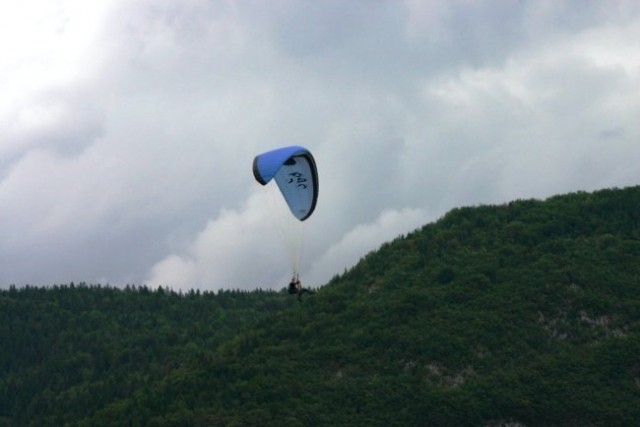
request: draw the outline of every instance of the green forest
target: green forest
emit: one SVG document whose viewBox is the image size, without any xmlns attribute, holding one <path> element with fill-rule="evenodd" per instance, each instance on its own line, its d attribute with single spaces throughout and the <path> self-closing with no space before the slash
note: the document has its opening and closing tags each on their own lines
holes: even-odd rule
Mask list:
<svg viewBox="0 0 640 427">
<path fill-rule="evenodd" d="M 383 245 L 300 301 L 281 290 L 182 292 L 138 286 L 119 288 L 96 284 L 72 283 L 38 287 L 11 287 L 0 290 L 0 426 L 494 426 L 631 426 L 640 421 L 640 186 L 554 196 L 545 200 L 519 200 L 504 204 L 456 208 L 435 222 Z"/>
</svg>

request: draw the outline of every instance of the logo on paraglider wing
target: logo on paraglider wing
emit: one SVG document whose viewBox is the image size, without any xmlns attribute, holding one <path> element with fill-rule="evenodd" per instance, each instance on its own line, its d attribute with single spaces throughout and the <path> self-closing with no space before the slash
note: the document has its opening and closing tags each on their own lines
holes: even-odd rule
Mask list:
<svg viewBox="0 0 640 427">
<path fill-rule="evenodd" d="M 294 172 L 289 174 L 289 178 L 287 182 L 289 184 L 296 184 L 298 188 L 305 189 L 308 187 L 307 180 L 302 173 L 298 172 Z"/>
</svg>

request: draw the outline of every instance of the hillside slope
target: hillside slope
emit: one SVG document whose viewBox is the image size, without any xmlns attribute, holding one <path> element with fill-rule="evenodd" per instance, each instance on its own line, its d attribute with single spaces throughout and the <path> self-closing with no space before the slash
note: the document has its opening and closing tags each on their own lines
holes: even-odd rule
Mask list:
<svg viewBox="0 0 640 427">
<path fill-rule="evenodd" d="M 260 319 L 295 303 L 283 295 L 272 291 L 201 293 L 195 290 L 184 295 L 162 289 L 152 291 L 145 287 L 128 287 L 123 290 L 107 286 L 68 285 L 39 288 L 29 287 L 0 291 L 0 426 L 50 426 L 73 425 L 83 419 L 90 418 L 104 407 L 116 402 L 124 401 L 139 393 L 147 393 L 170 372 L 193 359 L 207 349 L 216 348 Z M 126 420 L 113 419 L 102 425 L 129 425 Z M 138 415 L 142 419 L 151 417 L 143 409 Z"/>
<path fill-rule="evenodd" d="M 175 355 L 160 353 L 158 375 L 96 404 L 100 397 L 88 391 L 82 397 L 93 403 L 93 409 L 75 415 L 56 409 L 37 412 L 29 405 L 27 413 L 15 414 L 15 406 L 3 405 L 0 425 L 54 424 L 60 420 L 72 425 L 186 425 L 218 426 L 246 425 L 443 426 L 513 425 L 544 426 L 634 425 L 640 414 L 640 187 L 559 196 L 543 201 L 524 200 L 503 205 L 455 209 L 437 222 L 387 244 L 364 257 L 354 268 L 333 280 L 299 305 L 283 294 L 256 295 L 255 303 L 271 297 L 275 309 L 246 312 L 240 327 L 215 340 L 198 339 Z M 6 397 L 32 367 L 23 367 L 0 376 L 0 398 Z M 35 394 L 44 403 L 53 398 L 44 386 Z M 70 405 L 78 404 L 77 397 L 68 390 L 63 401 Z M 102 381 L 97 377 L 87 380 L 88 390 Z M 186 327 L 177 320 L 171 327 L 184 332 Z"/>
</svg>

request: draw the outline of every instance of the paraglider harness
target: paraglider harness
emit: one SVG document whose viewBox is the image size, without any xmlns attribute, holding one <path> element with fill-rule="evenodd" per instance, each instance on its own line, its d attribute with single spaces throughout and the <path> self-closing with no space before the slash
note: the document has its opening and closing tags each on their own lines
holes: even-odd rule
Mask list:
<svg viewBox="0 0 640 427">
<path fill-rule="evenodd" d="M 288 287 L 288 293 L 291 295 L 297 294 L 298 301 L 302 301 L 302 294 L 305 293 L 314 294 L 315 292 L 303 288 L 299 279 L 299 275 L 295 272 Z"/>
<path fill-rule="evenodd" d="M 297 274 L 294 274 L 288 287 L 288 293 L 292 295 L 296 294 L 301 295 L 301 290 L 302 288 L 301 283 Z"/>
</svg>

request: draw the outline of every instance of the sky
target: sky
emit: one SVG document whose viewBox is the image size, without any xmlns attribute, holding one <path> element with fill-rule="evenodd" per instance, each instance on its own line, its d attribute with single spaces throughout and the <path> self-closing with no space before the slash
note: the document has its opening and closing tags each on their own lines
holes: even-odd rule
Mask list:
<svg viewBox="0 0 640 427">
<path fill-rule="evenodd" d="M 384 243 L 434 221 L 453 208 L 640 184 L 640 3 L 635 0 L 432 0 L 327 0 L 317 1 L 273 0 L 25 0 L 0 4 L 0 287 L 81 282 L 117 286 L 134 285 L 165 286 L 178 290 L 281 289 L 292 275 L 285 240 L 274 224 L 280 221 L 273 208 L 273 186 L 261 187 L 251 175 L 253 156 L 281 146 L 302 145 L 315 155 L 321 189 L 315 213 L 296 232 L 304 238 L 300 270 L 303 285 L 320 287 Z"/>
</svg>

